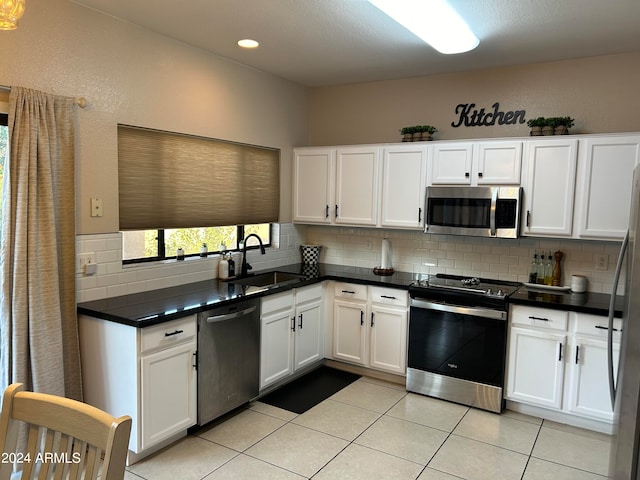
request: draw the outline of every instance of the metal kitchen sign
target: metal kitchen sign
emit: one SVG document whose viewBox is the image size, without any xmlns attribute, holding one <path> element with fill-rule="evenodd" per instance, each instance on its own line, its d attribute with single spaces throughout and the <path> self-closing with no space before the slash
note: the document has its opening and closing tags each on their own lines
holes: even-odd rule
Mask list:
<svg viewBox="0 0 640 480">
<path fill-rule="evenodd" d="M 491 108 L 493 110 L 486 111 L 485 108 L 477 109 L 475 103 L 457 105 L 455 112 L 458 117 L 457 122 L 452 122 L 451 126 L 455 128 L 462 126 L 469 127 L 503 125 L 512 125 L 525 123 L 526 110 L 504 111 L 500 111 L 500 106 L 497 101 Z"/>
</svg>

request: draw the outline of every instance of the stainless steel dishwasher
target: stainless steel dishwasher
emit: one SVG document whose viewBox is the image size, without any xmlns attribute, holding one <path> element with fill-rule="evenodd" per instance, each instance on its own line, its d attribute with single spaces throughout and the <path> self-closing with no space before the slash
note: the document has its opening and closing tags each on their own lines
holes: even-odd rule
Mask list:
<svg viewBox="0 0 640 480">
<path fill-rule="evenodd" d="M 260 300 L 256 298 L 198 313 L 198 425 L 203 425 L 245 403 L 256 397 L 259 392 Z"/>
</svg>

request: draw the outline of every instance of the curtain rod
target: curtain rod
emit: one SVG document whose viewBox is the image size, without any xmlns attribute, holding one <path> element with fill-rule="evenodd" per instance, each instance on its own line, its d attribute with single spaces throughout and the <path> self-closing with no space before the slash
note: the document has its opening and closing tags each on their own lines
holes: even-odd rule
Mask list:
<svg viewBox="0 0 640 480">
<path fill-rule="evenodd" d="M 86 99 L 83 97 L 74 97 L 74 104 L 81 108 L 85 108 L 87 103 Z M 0 90 L 8 92 L 12 91 L 10 86 L 0 85 Z"/>
</svg>

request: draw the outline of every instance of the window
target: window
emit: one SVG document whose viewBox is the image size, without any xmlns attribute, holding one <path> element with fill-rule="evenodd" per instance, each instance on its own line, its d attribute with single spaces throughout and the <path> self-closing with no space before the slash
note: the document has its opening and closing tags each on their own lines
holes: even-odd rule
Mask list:
<svg viewBox="0 0 640 480">
<path fill-rule="evenodd" d="M 147 230 L 122 232 L 123 238 L 123 263 L 127 264 L 175 258 L 177 249 L 182 248 L 187 256 L 200 256 L 202 244 L 206 242 L 208 254 L 220 252 L 224 248 L 229 251 L 240 249 L 239 242 L 249 234 L 256 233 L 261 239 L 264 246 L 271 246 L 271 223 L 251 225 L 195 228 Z M 255 237 L 248 240 L 247 248 L 257 248 L 259 244 Z"/>
</svg>

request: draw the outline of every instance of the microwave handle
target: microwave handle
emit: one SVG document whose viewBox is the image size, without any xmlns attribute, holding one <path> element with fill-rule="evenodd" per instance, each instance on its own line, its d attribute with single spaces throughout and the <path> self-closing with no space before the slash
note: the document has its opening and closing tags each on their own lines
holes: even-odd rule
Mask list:
<svg viewBox="0 0 640 480">
<path fill-rule="evenodd" d="M 496 225 L 496 214 L 497 206 L 498 188 L 492 188 L 491 204 L 490 211 L 490 232 L 491 236 L 496 236 L 497 232 Z"/>
</svg>

